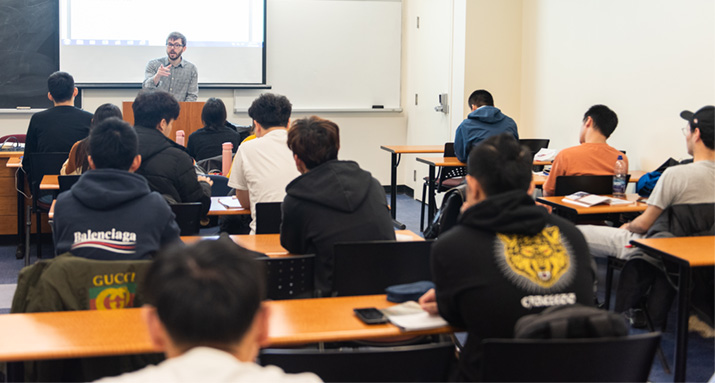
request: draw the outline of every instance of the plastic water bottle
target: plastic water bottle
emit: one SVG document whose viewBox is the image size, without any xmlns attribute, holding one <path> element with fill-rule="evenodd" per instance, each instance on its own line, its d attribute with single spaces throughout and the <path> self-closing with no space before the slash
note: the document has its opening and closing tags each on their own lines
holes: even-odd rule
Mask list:
<svg viewBox="0 0 715 383">
<path fill-rule="evenodd" d="M 233 144 L 230 142 L 224 142 L 222 145 L 222 173 L 225 177 L 227 175 L 230 169 L 232 162 L 232 154 Z"/>
<path fill-rule="evenodd" d="M 626 180 L 628 171 L 626 163 L 623 159 L 623 155 L 619 155 L 614 167 L 613 188 L 613 196 L 616 198 L 625 198 L 626 184 Z"/>
</svg>

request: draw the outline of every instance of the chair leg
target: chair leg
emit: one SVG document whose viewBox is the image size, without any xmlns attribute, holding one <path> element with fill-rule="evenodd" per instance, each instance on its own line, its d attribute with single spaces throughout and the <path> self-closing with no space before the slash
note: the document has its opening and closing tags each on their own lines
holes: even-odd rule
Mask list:
<svg viewBox="0 0 715 383">
<path fill-rule="evenodd" d="M 426 204 L 425 203 L 426 191 L 426 187 L 427 187 L 426 183 L 423 183 L 422 197 L 421 201 L 421 205 L 420 226 L 420 232 L 424 232 L 424 222 L 425 208 Z"/>
<path fill-rule="evenodd" d="M 612 288 L 613 272 L 613 266 L 612 261 L 609 256 L 607 259 L 607 265 L 605 285 L 605 290 L 604 309 L 609 311 L 610 307 L 610 300 Z"/>
<path fill-rule="evenodd" d="M 27 206 L 26 208 L 25 239 L 25 243 L 24 262 L 25 266 L 29 266 L 30 262 L 30 246 L 31 224 L 32 226 L 31 217 L 32 215 L 31 210 L 31 206 Z"/>
<path fill-rule="evenodd" d="M 662 342 L 658 344 L 656 352 L 665 373 L 670 375 L 671 373 L 670 367 L 662 347 Z M 646 304 L 642 302 L 641 307 L 645 315 L 647 327 L 650 332 L 654 332 L 654 326 Z"/>
<path fill-rule="evenodd" d="M 41 224 L 42 226 L 41 219 L 41 212 L 38 210 L 36 210 L 36 228 L 37 234 L 36 232 L 37 238 L 37 259 L 41 259 L 42 257 L 41 247 L 42 245 L 42 235 Z"/>
</svg>

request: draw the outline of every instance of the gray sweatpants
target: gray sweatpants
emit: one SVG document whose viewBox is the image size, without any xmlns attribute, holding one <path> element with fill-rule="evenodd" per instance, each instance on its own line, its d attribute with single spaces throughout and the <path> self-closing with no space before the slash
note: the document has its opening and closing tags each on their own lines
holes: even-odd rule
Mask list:
<svg viewBox="0 0 715 383">
<path fill-rule="evenodd" d="M 627 230 L 613 227 L 590 225 L 578 225 L 577 228 L 581 231 L 585 238 L 592 256 L 605 258 L 610 255 L 615 256 L 620 259 L 628 259 L 640 250 L 629 246 L 630 240 L 644 238 L 646 235 L 633 233 Z"/>
</svg>

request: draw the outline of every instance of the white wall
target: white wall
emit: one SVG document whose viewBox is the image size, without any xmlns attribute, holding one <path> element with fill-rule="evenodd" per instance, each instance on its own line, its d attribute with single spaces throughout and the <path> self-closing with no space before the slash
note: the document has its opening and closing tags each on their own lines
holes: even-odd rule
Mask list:
<svg viewBox="0 0 715 383">
<path fill-rule="evenodd" d="M 653 170 L 670 156 L 677 159 L 687 157 L 684 140 L 680 130 L 686 123 L 678 116 L 683 109 L 694 110 L 715 101 L 715 2 L 707 0 L 530 0 L 523 3 L 523 58 L 522 62 L 521 125 L 532 128 L 535 136 L 552 138 L 550 147 L 559 149 L 578 144 L 578 133 L 584 112 L 593 104 L 601 103 L 610 106 L 619 116 L 619 125 L 609 141 L 613 147 L 627 151 L 632 169 Z"/>
</svg>

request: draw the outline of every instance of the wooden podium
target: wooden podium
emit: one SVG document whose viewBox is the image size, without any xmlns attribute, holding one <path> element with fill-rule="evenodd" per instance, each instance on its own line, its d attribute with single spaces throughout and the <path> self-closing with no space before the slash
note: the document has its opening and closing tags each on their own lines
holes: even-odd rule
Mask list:
<svg viewBox="0 0 715 383">
<path fill-rule="evenodd" d="M 185 132 L 185 141 L 187 145 L 189 137 L 193 132 L 202 128 L 203 126 L 201 119 L 201 115 L 204 104 L 201 100 L 194 102 L 179 102 L 181 108 L 179 116 L 174 122 L 172 126 L 172 130 L 168 138 L 175 140 L 177 131 L 182 130 Z M 133 125 L 134 125 L 134 116 L 132 106 L 134 101 L 124 101 L 122 104 L 123 119 Z"/>
</svg>

